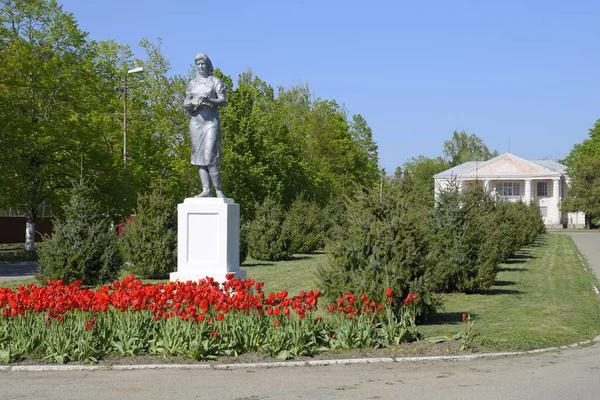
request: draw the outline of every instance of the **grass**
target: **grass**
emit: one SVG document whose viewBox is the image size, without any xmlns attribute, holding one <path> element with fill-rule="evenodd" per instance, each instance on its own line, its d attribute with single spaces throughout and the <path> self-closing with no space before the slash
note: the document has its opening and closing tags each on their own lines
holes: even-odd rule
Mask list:
<svg viewBox="0 0 600 400">
<path fill-rule="evenodd" d="M 577 249 L 569 235 L 551 233 L 542 236 L 534 245 L 521 251 L 513 260 L 501 266 L 495 285 L 486 294 L 456 294 L 444 295 L 444 308 L 428 323 L 418 326 L 424 337 L 439 336 L 451 336 L 461 330 L 461 313 L 469 313 L 477 322 L 472 332 L 476 334 L 475 343 L 483 350 L 523 350 L 564 345 L 590 339 L 600 334 L 600 298 L 591 289 L 592 285 L 600 285 L 594 275 L 582 268 Z M 248 259 L 242 266 L 249 278 L 265 282 L 265 292 L 287 290 L 292 296 L 303 290 L 316 289 L 316 273 L 318 266 L 327 263 L 327 255 L 322 253 L 299 255 L 290 261 L 276 262 L 265 262 Z M 38 283 L 34 280 L 3 282 L 0 286 L 15 288 L 20 284 Z"/>
<path fill-rule="evenodd" d="M 264 292 L 275 292 L 283 290 L 287 290 L 290 295 L 297 295 L 300 290 L 306 290 L 317 289 L 316 278 L 316 273 L 318 266 L 323 265 L 327 262 L 327 255 L 321 251 L 320 253 L 296 255 L 292 260 L 277 262 L 260 261 L 249 259 L 243 264 L 241 269 L 246 271 L 248 278 L 260 281 L 265 282 Z"/>
</svg>

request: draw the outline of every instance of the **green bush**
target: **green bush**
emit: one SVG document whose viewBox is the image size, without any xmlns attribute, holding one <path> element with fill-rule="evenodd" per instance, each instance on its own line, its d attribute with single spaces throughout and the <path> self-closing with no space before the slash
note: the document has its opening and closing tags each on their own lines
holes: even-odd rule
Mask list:
<svg viewBox="0 0 600 400">
<path fill-rule="evenodd" d="M 111 220 L 101 215 L 98 204 L 90 199 L 90 188 L 85 184 L 79 184 L 72 189 L 69 202 L 63 206 L 63 217 L 53 221 L 54 229 L 51 236 L 46 235 L 45 240 L 39 244 L 38 251 L 40 267 L 37 273 L 37 278 L 42 281 L 62 279 L 65 283 L 80 280 L 86 285 L 95 285 L 113 280 L 118 277 L 122 264 L 122 260 L 118 248 L 116 235 L 111 228 Z"/>
<path fill-rule="evenodd" d="M 250 223 L 244 221 L 240 221 L 239 244 L 239 263 L 240 265 L 244 263 L 247 257 L 248 253 L 248 235 Z"/>
<path fill-rule="evenodd" d="M 138 199 L 136 217 L 126 223 L 123 234 L 119 242 L 121 251 L 129 272 L 139 277 L 154 279 L 160 279 L 168 277 L 169 272 L 175 271 L 177 266 L 176 252 L 177 240 L 177 232 L 176 207 L 172 199 L 165 195 L 158 184 L 154 184 L 148 194 L 139 194 Z"/>
<path fill-rule="evenodd" d="M 346 204 L 348 199 L 343 196 L 338 196 L 330 199 L 330 200 L 323 209 L 324 221 L 325 241 L 337 239 L 336 235 L 341 231 L 343 231 L 342 227 L 346 224 Z"/>
<path fill-rule="evenodd" d="M 482 291 L 492 286 L 495 280 L 500 261 L 499 238 L 492 233 L 496 229 L 494 203 L 489 196 L 481 187 L 474 186 L 462 192 L 456 184 L 452 184 L 438 193 L 436 205 L 429 215 L 429 219 L 431 250 L 430 258 L 434 266 L 432 279 L 435 283 L 436 290 L 442 292 L 451 292 L 456 291 L 468 293 Z"/>
<path fill-rule="evenodd" d="M 424 216 L 402 196 L 391 190 L 382 196 L 376 191 L 358 191 L 353 199 L 347 199 L 345 221 L 335 235 L 337 239 L 328 243 L 329 264 L 318 269 L 318 282 L 326 297 L 333 301 L 347 293 L 364 294 L 377 301 L 384 302 L 386 298 L 386 288 L 392 288 L 397 305 L 410 293 L 420 294 L 417 304 L 417 314 L 424 317 L 433 312 L 439 304 L 439 298 L 433 294 L 427 261 L 428 247 L 423 224 Z"/>
<path fill-rule="evenodd" d="M 283 226 L 285 218 L 284 211 L 280 204 L 268 196 L 257 209 L 255 218 L 249 226 L 248 237 L 248 247 L 249 255 L 253 258 L 259 260 L 275 261 L 288 259 L 292 256 L 290 241 L 283 233 Z"/>
<path fill-rule="evenodd" d="M 289 239 L 292 254 L 300 253 L 304 254 L 314 252 L 315 250 L 323 248 L 324 244 L 326 224 L 324 213 L 316 203 L 305 200 L 302 196 L 298 196 L 292 203 L 286 214 L 285 220 L 282 229 L 283 235 Z"/>
</svg>

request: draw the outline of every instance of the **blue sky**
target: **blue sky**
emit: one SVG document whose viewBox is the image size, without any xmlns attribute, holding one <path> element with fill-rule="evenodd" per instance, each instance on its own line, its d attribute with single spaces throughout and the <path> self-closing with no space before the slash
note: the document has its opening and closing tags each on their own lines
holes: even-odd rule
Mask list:
<svg viewBox="0 0 600 400">
<path fill-rule="evenodd" d="M 380 163 L 389 174 L 408 159 L 421 155 L 434 157 L 443 155 L 443 141 L 450 139 L 454 130 L 465 130 L 482 138 L 490 149 L 512 153 L 530 159 L 562 159 L 577 144 L 588 138 L 588 130 L 600 116 L 600 4 L 598 0 L 501 0 L 407 1 L 269 0 L 208 2 L 199 0 L 58 0 L 65 10 L 73 13 L 81 28 L 95 40 L 114 39 L 121 44 L 128 44 L 141 56 L 137 43 L 143 38 L 163 40 L 163 52 L 170 61 L 173 74 L 186 74 L 196 53 L 205 52 L 222 71 L 236 80 L 238 75 L 248 69 L 274 87 L 307 83 L 317 97 L 335 100 L 347 108 L 349 115 L 362 114 L 372 128 L 379 147 Z"/>
</svg>

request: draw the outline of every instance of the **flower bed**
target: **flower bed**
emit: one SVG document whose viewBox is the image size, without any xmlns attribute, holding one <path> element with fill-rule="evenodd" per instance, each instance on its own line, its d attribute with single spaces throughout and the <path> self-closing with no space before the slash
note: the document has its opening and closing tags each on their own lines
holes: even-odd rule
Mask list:
<svg viewBox="0 0 600 400">
<path fill-rule="evenodd" d="M 263 283 L 248 279 L 234 279 L 232 274 L 223 285 L 208 278 L 198 282 L 145 284 L 131 276 L 99 289 L 82 288 L 80 281 L 65 286 L 61 281 L 48 282 L 46 286 L 19 286 L 17 290 L 0 289 L 0 362 L 9 363 L 28 358 L 42 359 L 51 362 L 64 363 L 71 360 L 96 362 L 106 355 L 134 356 L 147 354 L 188 357 L 197 360 L 210 360 L 222 355 L 233 355 L 256 351 L 265 352 L 282 360 L 338 348 L 385 347 L 416 339 L 418 335 L 414 319 L 414 302 L 419 296 L 410 294 L 398 302 L 400 313 L 394 313 L 394 296 L 389 288 L 387 300 L 383 305 L 363 295 L 359 297 L 349 293 L 327 307 L 331 318 L 314 317 L 321 293 L 317 291 L 300 292 L 298 296 L 289 297 L 287 291 L 266 294 L 262 291 Z"/>
</svg>

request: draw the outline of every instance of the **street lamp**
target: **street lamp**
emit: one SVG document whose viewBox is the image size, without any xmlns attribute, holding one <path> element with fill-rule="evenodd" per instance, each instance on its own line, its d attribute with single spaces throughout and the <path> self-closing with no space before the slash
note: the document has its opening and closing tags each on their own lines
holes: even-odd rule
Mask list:
<svg viewBox="0 0 600 400">
<path fill-rule="evenodd" d="M 124 109 L 123 122 L 123 162 L 125 166 L 127 162 L 127 92 L 128 88 L 127 83 L 127 78 L 128 74 L 138 73 L 144 71 L 144 67 L 137 67 L 132 69 L 128 70 L 124 77 L 123 96 L 123 105 Z"/>
</svg>

